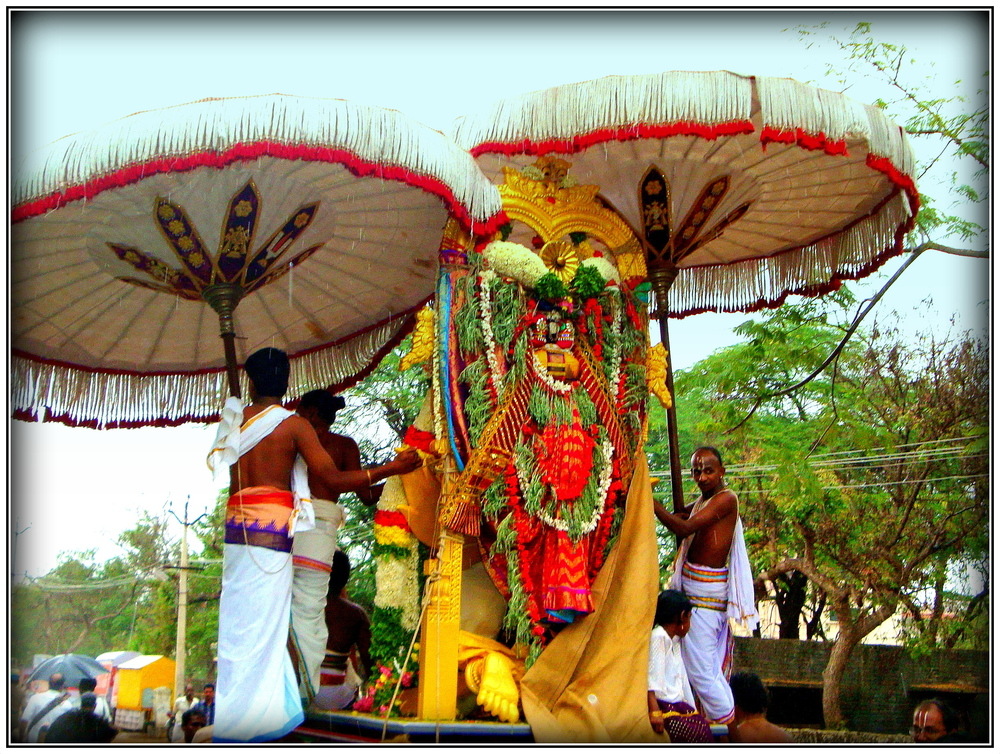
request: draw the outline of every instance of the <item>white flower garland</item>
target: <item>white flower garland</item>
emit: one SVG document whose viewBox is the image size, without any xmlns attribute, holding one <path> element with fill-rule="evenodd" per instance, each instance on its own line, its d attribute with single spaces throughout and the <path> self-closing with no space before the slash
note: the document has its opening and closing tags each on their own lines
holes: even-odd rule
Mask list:
<svg viewBox="0 0 1000 754">
<path fill-rule="evenodd" d="M 557 393 L 564 394 L 568 393 L 573 390 L 573 385 L 557 381 L 551 377 L 546 367 L 539 359 L 536 352 L 532 351 L 531 358 L 531 362 L 535 376 L 552 391 Z"/>
<path fill-rule="evenodd" d="M 496 343 L 491 321 L 492 317 L 489 283 L 496 276 L 492 272 L 488 278 L 485 270 L 479 279 L 480 301 L 480 314 L 482 321 L 482 328 L 486 345 L 486 357 L 489 370 L 489 375 L 495 390 L 499 391 L 502 375 L 496 352 Z"/>
<path fill-rule="evenodd" d="M 549 271 L 542 259 L 535 252 L 520 244 L 502 241 L 494 241 L 484 248 L 483 256 L 489 263 L 491 268 L 498 274 L 504 277 L 512 279 L 529 288 L 534 288 L 540 278 Z"/>
<path fill-rule="evenodd" d="M 376 606 L 386 608 L 399 608 L 401 612 L 400 623 L 407 632 L 415 630 L 419 622 L 419 607 L 420 603 L 417 576 L 417 570 L 419 566 L 419 556 L 416 537 L 408 533 L 409 544 L 406 557 L 380 556 L 376 558 L 376 594 L 374 602 Z M 387 480 L 377 505 L 378 510 L 395 511 L 407 502 L 401 479 L 397 476 Z"/>
</svg>

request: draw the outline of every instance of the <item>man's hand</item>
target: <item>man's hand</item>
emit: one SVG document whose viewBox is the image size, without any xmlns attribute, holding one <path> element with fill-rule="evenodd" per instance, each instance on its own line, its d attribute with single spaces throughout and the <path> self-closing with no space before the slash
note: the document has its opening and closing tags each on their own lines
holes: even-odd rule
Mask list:
<svg viewBox="0 0 1000 754">
<path fill-rule="evenodd" d="M 658 734 L 663 734 L 665 729 L 664 719 L 662 711 L 649 711 L 649 718 L 650 724 L 654 732 Z"/>
<path fill-rule="evenodd" d="M 407 449 L 398 453 L 391 463 L 395 470 L 395 474 L 403 474 L 411 472 L 421 467 L 422 463 L 418 452 L 413 449 Z"/>
</svg>

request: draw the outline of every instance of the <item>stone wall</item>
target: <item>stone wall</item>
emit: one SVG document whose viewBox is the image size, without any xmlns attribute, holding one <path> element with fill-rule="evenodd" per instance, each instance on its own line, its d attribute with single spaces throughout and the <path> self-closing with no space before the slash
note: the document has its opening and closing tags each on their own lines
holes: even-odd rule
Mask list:
<svg viewBox="0 0 1000 754">
<path fill-rule="evenodd" d="M 976 741 L 986 741 L 989 734 L 989 657 L 986 651 L 942 650 L 920 657 L 911 657 L 903 647 L 862 644 L 855 648 L 844 675 L 841 692 L 842 708 L 851 730 L 887 734 L 904 734 L 911 724 L 913 708 L 919 700 L 937 696 L 952 704 L 967 717 L 970 732 Z M 828 643 L 736 637 L 734 670 L 757 672 L 771 692 L 772 702 L 768 717 L 778 724 L 813 728 L 822 726 L 822 674 L 832 645 Z"/>
</svg>

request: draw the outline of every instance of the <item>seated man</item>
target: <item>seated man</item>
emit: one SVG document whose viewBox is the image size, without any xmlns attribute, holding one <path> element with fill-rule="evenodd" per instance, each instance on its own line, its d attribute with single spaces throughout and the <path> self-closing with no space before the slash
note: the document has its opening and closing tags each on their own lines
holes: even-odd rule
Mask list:
<svg viewBox="0 0 1000 754">
<path fill-rule="evenodd" d="M 730 740 L 735 743 L 794 743 L 794 738 L 783 729 L 769 722 L 766 718 L 768 703 L 768 693 L 760 678 L 752 672 L 741 672 L 733 675 L 730 681 L 735 707 L 735 720 L 730 729 Z"/>
<path fill-rule="evenodd" d="M 361 679 L 355 671 L 351 659 L 351 651 L 356 650 L 366 676 L 370 674 L 371 668 L 370 646 L 371 638 L 369 617 L 361 607 L 346 598 L 346 585 L 349 578 L 351 567 L 349 559 L 343 551 L 338 550 L 334 555 L 330 577 L 325 616 L 328 630 L 327 650 L 321 669 L 321 684 L 315 700 L 316 706 L 325 709 L 344 709 L 354 701 Z"/>
<path fill-rule="evenodd" d="M 714 738 L 707 720 L 696 711 L 694 698 L 680 652 L 680 642 L 690 630 L 693 605 L 680 591 L 666 590 L 658 596 L 650 643 L 649 660 L 647 676 L 649 717 L 652 730 L 658 734 L 667 733 L 671 743 L 714 743 Z"/>
</svg>

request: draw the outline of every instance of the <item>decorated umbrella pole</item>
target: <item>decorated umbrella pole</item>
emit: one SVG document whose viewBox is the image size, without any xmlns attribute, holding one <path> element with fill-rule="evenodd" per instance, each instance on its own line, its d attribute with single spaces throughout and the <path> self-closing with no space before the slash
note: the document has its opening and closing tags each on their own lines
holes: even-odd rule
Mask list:
<svg viewBox="0 0 1000 754">
<path fill-rule="evenodd" d="M 12 239 L 12 399 L 15 418 L 99 427 L 167 426 L 216 419 L 225 393 L 240 394 L 237 362 L 263 345 L 283 348 L 292 359 L 291 397 L 313 388 L 343 389 L 360 379 L 410 330 L 413 314 L 433 295 L 440 233 L 450 215 L 470 232 L 487 232 L 498 223 L 499 196 L 468 154 L 439 132 L 410 121 L 398 112 L 346 102 L 274 96 L 208 100 L 130 116 L 94 132 L 64 138 L 28 160 L 15 179 Z M 214 340 L 221 329 L 224 350 Z"/>
<path fill-rule="evenodd" d="M 779 306 L 790 294 L 816 296 L 838 287 L 842 281 L 864 277 L 901 252 L 905 234 L 912 227 L 919 202 L 913 178 L 913 158 L 902 129 L 888 120 L 880 109 L 790 79 L 746 76 L 719 71 L 611 77 L 557 87 L 505 100 L 487 112 L 460 119 L 454 136 L 491 179 L 499 181 L 504 166 L 523 168 L 543 155 L 562 155 L 578 183 L 599 185 L 601 198 L 633 228 L 646 256 L 649 281 L 655 294 L 663 344 L 667 345 L 667 319 L 708 311 L 751 311 Z M 675 509 L 684 507 L 674 410 L 669 408 L 672 489 Z"/>
</svg>

